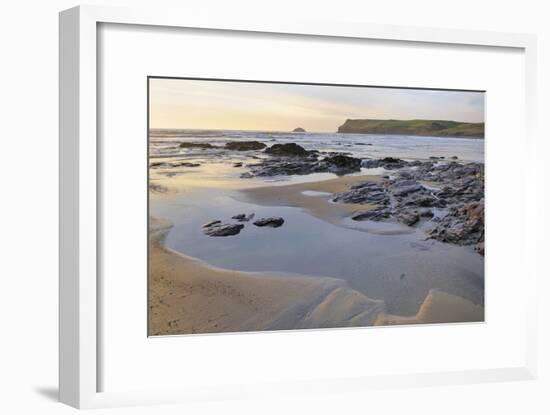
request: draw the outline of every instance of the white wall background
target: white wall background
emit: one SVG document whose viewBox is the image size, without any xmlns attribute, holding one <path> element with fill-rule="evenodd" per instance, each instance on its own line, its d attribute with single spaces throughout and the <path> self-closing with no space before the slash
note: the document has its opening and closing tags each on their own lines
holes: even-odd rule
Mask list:
<svg viewBox="0 0 550 415">
<path fill-rule="evenodd" d="M 0 82 L 1 127 L 0 132 L 2 200 L 0 207 L 1 228 L 0 287 L 0 412 L 8 414 L 28 413 L 32 414 L 69 413 L 74 411 L 56 402 L 57 368 L 57 183 L 58 147 L 57 143 L 58 103 L 58 11 L 78 4 L 68 0 L 2 2 Z M 545 125 L 550 112 L 550 11 L 546 0 L 499 1 L 495 0 L 386 0 L 343 0 L 327 2 L 301 0 L 254 1 L 238 0 L 224 1 L 158 0 L 154 1 L 106 0 L 99 2 L 87 0 L 88 4 L 148 6 L 178 8 L 183 13 L 190 7 L 208 14 L 245 13 L 252 17 L 264 13 L 284 19 L 313 13 L 320 18 L 395 24 L 536 33 L 539 37 L 539 138 L 541 142 L 538 162 L 539 176 L 539 252 L 542 270 L 549 246 L 546 236 L 549 230 L 547 215 L 550 147 Z M 550 306 L 545 294 L 550 290 L 550 272 L 540 274 L 541 319 L 538 323 L 540 330 L 540 376 L 537 381 L 433 388 L 373 391 L 360 395 L 336 395 L 314 400 L 304 398 L 273 402 L 228 402 L 196 405 L 192 407 L 170 406 L 96 411 L 100 413 L 177 413 L 220 414 L 338 413 L 477 414 L 481 413 L 516 414 L 550 414 Z M 523 160 L 509 160 L 512 165 Z"/>
</svg>

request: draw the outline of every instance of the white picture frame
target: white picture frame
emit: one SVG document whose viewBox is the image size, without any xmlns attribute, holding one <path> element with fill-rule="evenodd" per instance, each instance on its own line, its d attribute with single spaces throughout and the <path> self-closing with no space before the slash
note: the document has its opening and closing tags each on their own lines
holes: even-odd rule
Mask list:
<svg viewBox="0 0 550 415">
<path fill-rule="evenodd" d="M 523 51 L 525 59 L 526 122 L 525 133 L 529 154 L 534 159 L 536 144 L 534 132 L 536 77 L 536 38 L 532 35 L 393 26 L 309 20 L 295 21 L 250 20 L 245 17 L 199 16 L 190 11 L 185 15 L 178 15 L 159 9 L 145 11 L 94 6 L 79 6 L 60 13 L 60 354 L 59 389 L 61 402 L 80 408 L 87 408 L 204 400 L 221 398 L 265 396 L 264 386 L 249 384 L 246 389 L 232 388 L 219 389 L 217 395 L 174 389 L 127 392 L 98 392 L 98 344 L 97 231 L 98 227 L 97 198 L 98 157 L 97 144 L 97 32 L 100 23 L 240 31 L 247 33 L 297 34 L 307 36 L 389 40 L 408 42 L 433 43 L 450 46 L 465 45 L 516 48 Z M 522 365 L 511 367 L 492 367 L 476 370 L 430 373 L 411 373 L 407 375 L 373 376 L 325 381 L 301 382 L 299 392 L 309 394 L 356 390 L 375 386 L 394 387 L 406 385 L 449 384 L 530 379 L 536 376 L 535 324 L 536 320 L 536 270 L 534 266 L 525 271 L 524 279 L 531 297 L 530 306 L 526 313 L 527 323 L 525 360 Z M 296 383 L 279 383 L 270 389 L 272 394 L 296 394 Z M 535 194 L 535 180 L 531 180 L 529 185 Z M 525 232 L 536 232 L 531 225 Z"/>
</svg>

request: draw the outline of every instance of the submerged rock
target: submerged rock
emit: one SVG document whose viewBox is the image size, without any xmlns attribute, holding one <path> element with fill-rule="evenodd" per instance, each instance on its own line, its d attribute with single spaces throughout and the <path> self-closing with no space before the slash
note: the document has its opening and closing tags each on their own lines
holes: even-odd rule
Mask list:
<svg viewBox="0 0 550 415">
<path fill-rule="evenodd" d="M 225 144 L 225 148 L 229 150 L 241 151 L 260 150 L 268 146 L 265 144 L 258 141 L 232 141 L 234 142 L 229 142 Z"/>
<path fill-rule="evenodd" d="M 280 217 L 271 217 L 267 218 L 262 218 L 253 222 L 256 226 L 260 227 L 264 227 L 266 226 L 271 227 L 275 227 L 274 228 L 282 226 L 284 222 L 284 219 Z"/>
</svg>

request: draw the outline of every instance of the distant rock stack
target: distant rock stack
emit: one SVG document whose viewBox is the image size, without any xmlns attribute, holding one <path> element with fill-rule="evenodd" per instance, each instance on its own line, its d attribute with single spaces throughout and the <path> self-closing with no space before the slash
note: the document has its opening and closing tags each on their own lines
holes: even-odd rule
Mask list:
<svg viewBox="0 0 550 415">
<path fill-rule="evenodd" d="M 297 132 L 304 133 L 306 132 L 306 130 L 300 127 L 298 127 L 294 129 L 293 132 Z"/>
</svg>

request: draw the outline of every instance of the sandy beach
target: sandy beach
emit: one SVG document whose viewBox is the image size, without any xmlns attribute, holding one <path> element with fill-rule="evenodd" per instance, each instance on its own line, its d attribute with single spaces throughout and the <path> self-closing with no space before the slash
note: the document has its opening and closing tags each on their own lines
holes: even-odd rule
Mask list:
<svg viewBox="0 0 550 415">
<path fill-rule="evenodd" d="M 300 276 L 286 277 L 226 270 L 210 266 L 201 261 L 175 252 L 163 246 L 163 239 L 170 226 L 167 222 L 152 218 L 150 237 L 149 310 L 149 335 L 160 335 L 270 330 L 324 327 L 342 327 L 358 325 L 372 325 L 381 312 L 385 311 L 383 302 L 370 299 L 347 286 L 343 280 L 329 278 Z"/>
<path fill-rule="evenodd" d="M 149 324 L 149 335 L 163 335 L 339 327 L 349 327 L 482 321 L 484 314 L 483 307 L 468 300 L 436 289 L 431 289 L 420 304 L 416 315 L 398 315 L 389 313 L 384 300 L 372 298 L 350 287 L 344 279 L 310 275 L 284 276 L 267 272 L 244 272 L 216 267 L 165 246 L 165 239 L 172 226 L 168 221 L 152 217 L 150 221 Z M 348 203 L 333 203 L 329 200 L 333 194 L 345 191 L 355 184 L 367 181 L 379 182 L 381 177 L 372 175 L 352 175 L 314 182 L 260 186 L 253 186 L 245 182 L 240 189 L 234 180 L 229 187 L 240 198 L 265 206 L 293 206 L 330 223 L 338 225 L 353 212 L 372 209 L 376 205 Z M 185 179 L 179 179 L 186 195 L 196 186 L 196 177 L 191 177 L 191 186 L 184 186 Z M 226 186 L 227 181 L 217 182 L 220 190 Z M 208 186 L 216 188 L 216 182 L 209 179 Z"/>
<path fill-rule="evenodd" d="M 201 261 L 172 251 L 163 246 L 164 235 L 171 227 L 167 224 L 152 218 L 153 227 L 150 236 L 149 313 L 148 335 L 152 336 L 185 334 L 340 327 L 377 326 L 433 323 L 483 321 L 483 307 L 476 305 L 465 299 L 432 289 L 415 316 L 388 315 L 383 301 L 371 299 L 347 286 L 345 281 L 331 278 L 298 276 L 285 278 L 267 274 L 232 271 L 210 266 Z"/>
<path fill-rule="evenodd" d="M 389 137 L 321 134 L 263 133 L 236 131 L 160 131 L 150 141 L 149 198 L 150 216 L 149 239 L 148 332 L 150 336 L 278 330 L 476 322 L 484 322 L 484 165 L 478 158 L 483 146 L 474 140 L 450 138 Z M 408 159 L 397 157 L 403 153 L 411 155 Z"/>
</svg>

